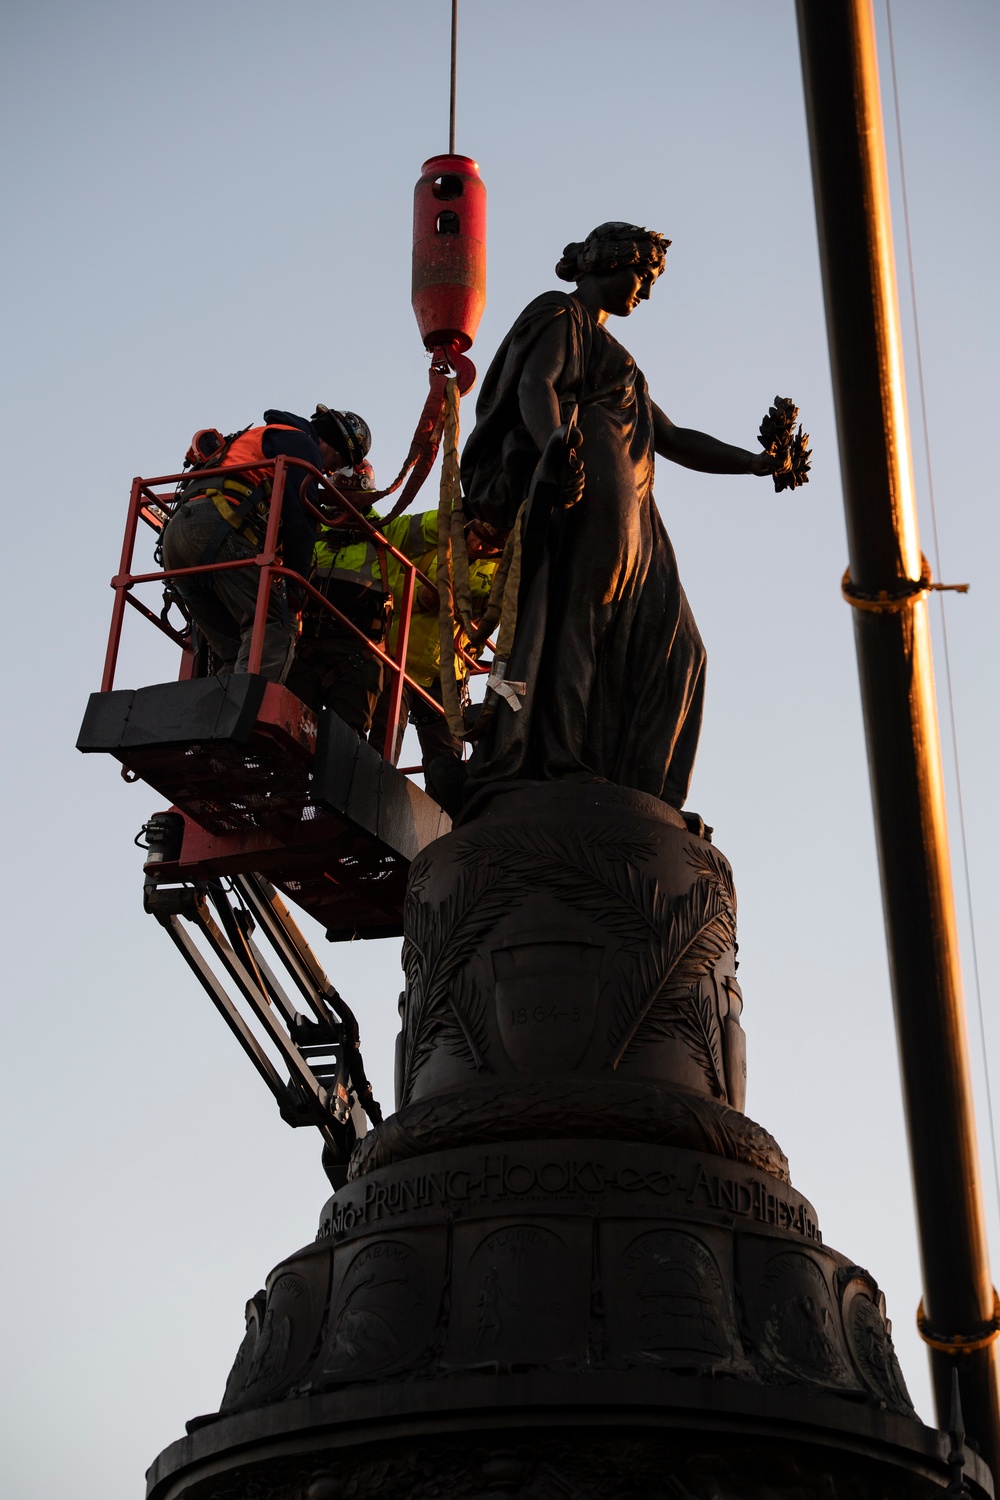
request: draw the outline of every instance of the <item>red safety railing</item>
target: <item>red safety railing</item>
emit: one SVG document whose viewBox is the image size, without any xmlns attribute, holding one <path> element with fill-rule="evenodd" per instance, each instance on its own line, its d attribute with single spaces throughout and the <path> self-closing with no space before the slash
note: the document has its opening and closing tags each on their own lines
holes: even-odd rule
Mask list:
<svg viewBox="0 0 1000 1500">
<path fill-rule="evenodd" d="M 180 677 L 192 676 L 194 653 L 190 635 L 173 628 L 166 619 L 156 615 L 132 593 L 134 586 L 255 566 L 260 573 L 247 672 L 260 671 L 269 601 L 274 579 L 288 579 L 360 642 L 390 673 L 390 700 L 383 754 L 392 759 L 404 686 L 443 718 L 443 707 L 405 671 L 411 613 L 418 580 L 436 589 L 436 585 L 387 539 L 326 476 L 302 460 L 280 456 L 272 461 L 197 470 L 198 482 L 221 476 L 231 478 L 247 471 L 274 471 L 263 550 L 249 557 L 179 569 L 132 573 L 140 520 L 155 531 L 161 531 L 173 513 L 176 495 L 155 493 L 158 488 L 188 483 L 194 476 L 189 472 L 133 481 L 118 574 L 110 581 L 115 595 L 101 690 L 107 693 L 113 689 L 126 606 L 131 606 L 176 643 L 185 654 Z M 343 518 L 395 558 L 403 570 L 398 633 L 394 657 L 373 641 L 307 579 L 278 561 L 278 541 L 289 466 L 306 471 L 321 493 L 329 496 L 338 522 Z M 317 522 L 329 527 L 335 519 L 300 494 L 301 503 Z M 489 671 L 455 643 L 470 672 L 481 673 Z"/>
</svg>

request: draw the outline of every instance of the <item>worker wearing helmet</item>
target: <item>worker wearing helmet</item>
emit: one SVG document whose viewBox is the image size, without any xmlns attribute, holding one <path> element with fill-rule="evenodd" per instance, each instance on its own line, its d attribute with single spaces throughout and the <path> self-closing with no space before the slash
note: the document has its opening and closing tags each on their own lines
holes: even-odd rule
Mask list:
<svg viewBox="0 0 1000 1500">
<path fill-rule="evenodd" d="M 311 581 L 370 642 L 384 650 L 388 649 L 393 612 L 402 597 L 403 567 L 392 551 L 348 513 L 331 514 L 330 526 L 320 526 L 314 548 Z M 301 641 L 288 682 L 289 689 L 317 712 L 330 707 L 361 736 L 368 734 L 389 670 L 366 644 L 321 606 L 313 603 L 305 610 Z M 410 558 L 421 557 L 437 544 L 437 512 L 401 516 L 385 523 L 374 509 L 365 507 L 365 496 L 376 488 L 371 466 L 365 463 L 338 470 L 329 477 L 392 548 Z"/>
<path fill-rule="evenodd" d="M 430 581 L 430 585 L 419 582 L 414 598 L 407 645 L 406 673 L 440 704 L 442 700 L 438 577 L 438 514 L 436 510 L 412 518 L 407 544 L 394 543 L 416 562 L 417 567 Z M 410 720 L 416 728 L 429 790 L 433 791 L 431 765 L 436 759 L 461 759 L 463 744 L 455 738 L 443 713 L 438 714 L 404 683 L 392 763 L 398 762 L 404 732 Z M 469 583 L 474 616 L 483 615 L 502 552 L 502 537 L 486 524 L 471 521 L 465 533 L 469 562 Z M 377 748 L 382 750 L 387 725 L 390 696 L 387 690 L 379 701 L 370 738 Z M 455 675 L 463 684 L 468 676 L 468 667 L 458 651 L 455 656 Z M 389 635 L 389 654 L 394 654 L 399 625 L 398 608 Z M 403 569 L 397 566 L 393 593 L 398 605 L 403 583 Z M 418 535 L 424 543 L 422 552 L 414 550 Z M 469 647 L 463 634 L 458 644 Z"/>
<path fill-rule="evenodd" d="M 372 438 L 368 424 L 354 412 L 332 409 L 322 404 L 318 404 L 311 420 L 319 438 L 341 455 L 339 465 L 334 465 L 343 473 L 349 473 L 354 467 L 363 465 L 371 446 Z"/>
<path fill-rule="evenodd" d="M 301 638 L 287 687 L 316 712 L 330 707 L 361 735 L 367 734 L 382 685 L 382 663 L 360 638 L 316 602 L 308 602 L 304 612 Z M 392 603 L 387 554 L 349 512 L 330 514 L 330 523 L 319 527 L 312 554 L 311 583 L 375 646 L 384 647 Z M 352 413 L 340 413 L 341 418 L 351 418 L 358 441 L 350 462 L 330 471 L 330 479 L 369 523 L 377 527 L 381 520 L 365 499 L 375 488 L 374 472 L 364 456 L 371 442 L 369 427 Z"/>
<path fill-rule="evenodd" d="M 325 470 L 348 462 L 359 438 L 345 416 L 319 406 L 312 420 L 274 409 L 264 412 L 264 425 L 247 429 L 223 446 L 222 465 L 241 469 L 230 478 L 215 476 L 201 481 L 196 472 L 179 493 L 178 503 L 162 535 L 163 564 L 166 571 L 252 559 L 263 546 L 272 482 L 270 462 L 281 456 Z M 176 579 L 174 586 L 198 631 L 214 652 L 217 672 L 247 672 L 259 581 L 257 568 L 248 566 Z M 310 569 L 315 526 L 302 501 L 303 494 L 314 503 L 318 497 L 306 470 L 292 462 L 286 472 L 279 540 L 283 564 L 306 577 Z M 294 585 L 275 584 L 268 604 L 260 672 L 267 679 L 282 683 L 290 671 L 297 634 L 295 611 L 301 600 Z M 199 447 L 199 459 L 206 467 L 206 456 Z"/>
</svg>

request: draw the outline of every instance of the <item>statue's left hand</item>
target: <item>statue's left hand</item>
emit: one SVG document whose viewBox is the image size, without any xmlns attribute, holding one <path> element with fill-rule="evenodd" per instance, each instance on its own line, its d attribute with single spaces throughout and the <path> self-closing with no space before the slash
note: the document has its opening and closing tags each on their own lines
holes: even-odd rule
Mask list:
<svg viewBox="0 0 1000 1500">
<path fill-rule="evenodd" d="M 566 440 L 568 454 L 566 462 L 567 472 L 563 481 L 563 490 L 562 503 L 565 510 L 574 506 L 582 499 L 585 483 L 585 473 L 584 462 L 577 449 L 582 442 L 582 434 L 577 427 L 573 426 L 567 431 Z"/>
<path fill-rule="evenodd" d="M 578 426 L 563 423 L 552 432 L 544 449 L 536 472 L 536 478 L 542 482 L 558 486 L 558 503 L 565 508 L 573 507 L 582 498 L 585 481 L 584 461 L 578 452 L 584 438 Z"/>
<path fill-rule="evenodd" d="M 570 460 L 570 472 L 564 490 L 562 503 L 565 510 L 576 505 L 582 499 L 585 483 L 585 477 L 583 461 L 575 453 Z"/>
</svg>

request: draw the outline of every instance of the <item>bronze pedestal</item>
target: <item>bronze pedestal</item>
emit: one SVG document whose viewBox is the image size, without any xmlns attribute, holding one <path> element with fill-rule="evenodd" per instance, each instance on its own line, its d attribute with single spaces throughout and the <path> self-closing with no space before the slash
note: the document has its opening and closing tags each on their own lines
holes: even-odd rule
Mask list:
<svg viewBox="0 0 1000 1500">
<path fill-rule="evenodd" d="M 942 1494 L 949 1483 L 949 1438 L 916 1420 L 894 1355 L 882 1297 L 870 1274 L 822 1243 L 815 1210 L 790 1184 L 786 1159 L 768 1133 L 742 1113 L 745 1074 L 735 950 L 735 896 L 729 863 L 663 802 L 606 784 L 568 782 L 498 791 L 476 818 L 427 848 L 412 868 L 405 915 L 407 988 L 397 1066 L 397 1111 L 356 1148 L 350 1181 L 324 1206 L 317 1240 L 278 1266 L 248 1308 L 248 1327 L 217 1416 L 199 1419 L 150 1469 L 149 1500 L 415 1500 L 419 1497 L 630 1500 L 917 1497 Z M 967 1451 L 965 1477 L 977 1497 L 993 1494 L 987 1469 Z"/>
</svg>

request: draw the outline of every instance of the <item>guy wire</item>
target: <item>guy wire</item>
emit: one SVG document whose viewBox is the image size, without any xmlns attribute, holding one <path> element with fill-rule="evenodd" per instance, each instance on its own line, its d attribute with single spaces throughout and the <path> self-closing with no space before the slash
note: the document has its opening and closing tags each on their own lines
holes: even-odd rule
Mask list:
<svg viewBox="0 0 1000 1500">
<path fill-rule="evenodd" d="M 954 770 L 965 891 L 970 933 L 973 974 L 983 1066 L 997 1208 L 1000 1214 L 1000 1174 L 979 964 L 961 775 L 945 603 L 943 596 L 939 595 L 940 620 Z M 923 441 L 932 529 L 935 576 L 941 579 L 940 547 L 931 455 L 911 234 L 891 7 L 891 0 L 886 0 L 890 62 L 903 213 Z"/>
</svg>

